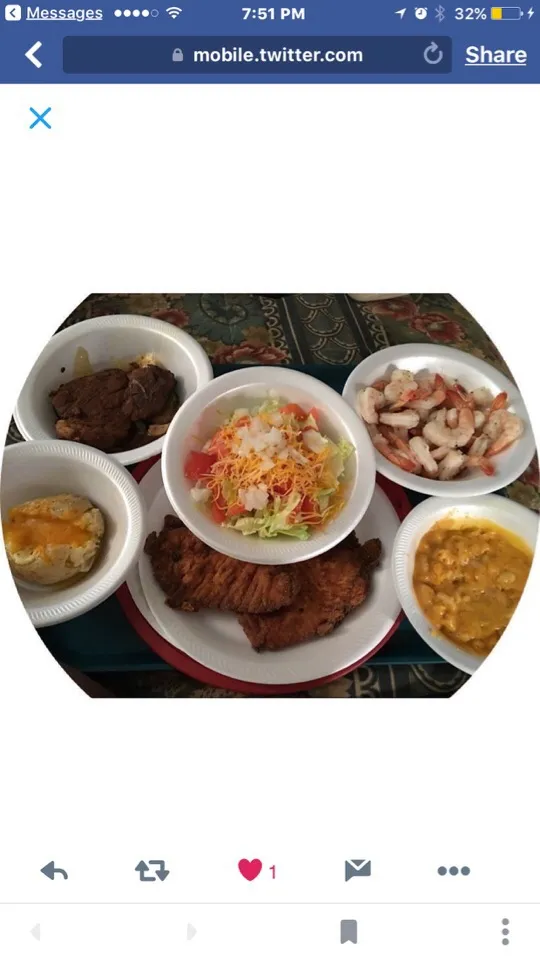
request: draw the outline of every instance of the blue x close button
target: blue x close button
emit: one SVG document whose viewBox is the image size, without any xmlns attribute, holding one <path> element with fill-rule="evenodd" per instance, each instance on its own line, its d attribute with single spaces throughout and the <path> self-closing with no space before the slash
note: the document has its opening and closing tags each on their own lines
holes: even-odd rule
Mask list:
<svg viewBox="0 0 540 960">
<path fill-rule="evenodd" d="M 51 129 L 51 125 L 45 118 L 51 111 L 51 107 L 46 108 L 41 114 L 34 107 L 29 107 L 30 111 L 36 118 L 30 125 L 30 129 L 34 129 L 37 125 L 42 124 L 48 129 Z"/>
</svg>

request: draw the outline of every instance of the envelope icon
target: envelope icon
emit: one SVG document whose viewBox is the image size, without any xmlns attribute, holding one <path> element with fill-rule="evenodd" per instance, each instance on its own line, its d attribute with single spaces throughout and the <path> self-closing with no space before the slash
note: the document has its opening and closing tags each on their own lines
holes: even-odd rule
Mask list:
<svg viewBox="0 0 540 960">
<path fill-rule="evenodd" d="M 345 861 L 345 881 L 347 881 L 354 877 L 371 876 L 371 860 L 367 859 L 352 859 Z"/>
</svg>

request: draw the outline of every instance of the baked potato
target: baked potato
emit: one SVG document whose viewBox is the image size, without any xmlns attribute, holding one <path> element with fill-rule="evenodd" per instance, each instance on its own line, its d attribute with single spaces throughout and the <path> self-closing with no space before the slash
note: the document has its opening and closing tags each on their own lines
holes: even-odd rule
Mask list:
<svg viewBox="0 0 540 960">
<path fill-rule="evenodd" d="M 4 540 L 9 563 L 14 576 L 23 581 L 46 585 L 58 584 L 90 571 L 100 550 L 105 530 L 105 524 L 102 512 L 85 497 L 67 493 L 27 501 L 10 509 L 7 520 L 3 523 Z"/>
</svg>

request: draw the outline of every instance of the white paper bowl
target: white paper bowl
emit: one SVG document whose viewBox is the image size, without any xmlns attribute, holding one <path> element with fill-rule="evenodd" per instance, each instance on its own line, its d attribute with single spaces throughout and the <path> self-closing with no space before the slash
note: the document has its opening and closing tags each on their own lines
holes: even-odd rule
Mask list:
<svg viewBox="0 0 540 960">
<path fill-rule="evenodd" d="M 82 347 L 87 351 L 90 363 L 95 372 L 114 366 L 116 362 L 130 360 L 147 353 L 155 354 L 157 361 L 177 376 L 179 397 L 182 402 L 211 380 L 213 375 L 210 362 L 204 350 L 191 336 L 167 322 L 139 315 L 113 315 L 94 318 L 74 324 L 52 337 L 34 365 L 23 387 L 14 411 L 14 419 L 21 434 L 27 440 L 42 440 L 55 438 L 55 413 L 49 398 L 49 392 L 73 378 L 73 365 L 77 348 Z M 119 463 L 129 465 L 151 458 L 161 452 L 165 438 L 161 437 L 143 446 L 110 455 Z"/>
<path fill-rule="evenodd" d="M 6 519 L 11 507 L 34 498 L 64 493 L 71 493 L 85 496 L 103 512 L 106 526 L 104 539 L 99 555 L 89 573 L 75 582 L 50 587 L 16 581 L 21 599 L 34 626 L 40 628 L 69 620 L 92 609 L 116 591 L 138 559 L 145 540 L 145 507 L 136 483 L 125 468 L 103 453 L 85 445 L 58 440 L 14 444 L 5 449 L 2 467 L 0 494 L 2 521 Z"/>
<path fill-rule="evenodd" d="M 305 560 L 323 553 L 339 542 L 355 528 L 368 508 L 375 486 L 375 460 L 373 447 L 365 426 L 339 395 L 327 385 L 300 372 L 281 367 L 251 367 L 218 377 L 188 400 L 175 415 L 165 439 L 162 457 L 163 480 L 168 499 L 176 513 L 196 536 L 217 551 L 243 561 L 268 564 L 284 564 Z M 218 525 L 208 516 L 205 508 L 196 504 L 190 495 L 191 483 L 185 479 L 183 471 L 184 462 L 190 450 L 201 448 L 204 443 L 236 408 L 251 408 L 268 398 L 271 391 L 285 402 L 294 402 L 306 407 L 316 406 L 322 413 L 322 432 L 334 440 L 344 438 L 353 444 L 354 452 L 348 460 L 344 478 L 347 485 L 346 503 L 342 511 L 324 530 L 315 532 L 306 542 L 285 537 L 263 540 L 256 536 L 244 536 L 238 532 Z"/>
<path fill-rule="evenodd" d="M 437 632 L 424 615 L 417 602 L 413 587 L 413 574 L 416 551 L 421 539 L 435 523 L 448 516 L 457 517 L 470 517 L 489 520 L 523 539 L 534 552 L 538 531 L 538 518 L 531 510 L 501 495 L 487 495 L 469 499 L 451 499 L 431 498 L 422 502 L 411 511 L 402 523 L 394 544 L 392 562 L 395 587 L 405 614 L 417 632 L 431 648 L 448 662 L 468 674 L 472 674 L 486 658 L 462 649 Z"/>
<path fill-rule="evenodd" d="M 535 453 L 535 442 L 532 429 L 525 406 L 515 385 L 494 368 L 479 358 L 455 349 L 437 345 L 423 344 L 410 344 L 391 347 L 379 351 L 362 361 L 351 373 L 344 387 L 343 396 L 352 408 L 356 410 L 356 400 L 359 390 L 368 386 L 394 368 L 409 369 L 414 373 L 425 370 L 458 379 L 468 391 L 485 385 L 494 395 L 506 391 L 509 399 L 508 409 L 524 420 L 525 428 L 522 437 L 507 450 L 492 459 L 496 470 L 494 476 L 487 476 L 478 469 L 468 471 L 464 478 L 451 481 L 441 481 L 415 476 L 395 466 L 376 450 L 375 454 L 377 471 L 403 487 L 418 491 L 424 494 L 442 497 L 458 497 L 482 495 L 496 491 L 513 482 L 527 469 Z"/>
</svg>

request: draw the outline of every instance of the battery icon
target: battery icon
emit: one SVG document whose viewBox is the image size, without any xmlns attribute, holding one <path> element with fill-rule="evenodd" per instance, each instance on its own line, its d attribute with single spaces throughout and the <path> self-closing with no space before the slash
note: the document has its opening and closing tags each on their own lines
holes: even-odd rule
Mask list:
<svg viewBox="0 0 540 960">
<path fill-rule="evenodd" d="M 513 7 L 506 6 L 502 7 L 491 7 L 491 20 L 521 20 L 523 13 L 520 7 Z"/>
</svg>

